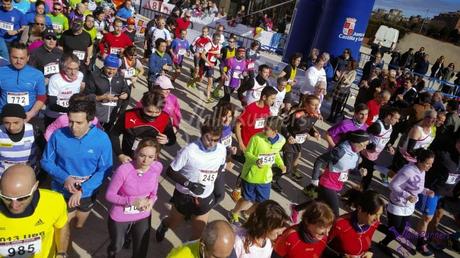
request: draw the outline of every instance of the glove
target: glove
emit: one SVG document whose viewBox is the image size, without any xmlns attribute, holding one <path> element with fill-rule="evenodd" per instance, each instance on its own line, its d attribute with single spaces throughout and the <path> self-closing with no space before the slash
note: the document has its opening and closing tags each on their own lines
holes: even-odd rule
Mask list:
<svg viewBox="0 0 460 258">
<path fill-rule="evenodd" d="M 199 183 L 191 182 L 189 180 L 187 187 L 190 191 L 196 195 L 201 195 L 204 191 L 204 185 L 203 185 Z"/>
</svg>

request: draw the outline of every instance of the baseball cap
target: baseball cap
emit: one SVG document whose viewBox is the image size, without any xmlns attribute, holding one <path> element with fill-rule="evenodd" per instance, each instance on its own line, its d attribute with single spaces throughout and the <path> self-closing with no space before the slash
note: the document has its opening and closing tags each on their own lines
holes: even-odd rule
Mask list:
<svg viewBox="0 0 460 258">
<path fill-rule="evenodd" d="M 171 80 L 167 77 L 163 75 L 160 75 L 155 81 L 155 85 L 161 86 L 159 87 L 162 89 L 174 89 L 174 85 L 173 87 Z"/>
<path fill-rule="evenodd" d="M 120 58 L 119 58 L 115 55 L 111 54 L 106 57 L 104 61 L 104 66 L 106 67 L 115 68 L 119 68 L 121 66 L 121 62 Z"/>
<path fill-rule="evenodd" d="M 48 29 L 44 29 L 46 30 L 42 33 L 42 35 L 44 38 L 48 36 L 56 37 L 56 34 L 53 29 L 49 28 Z"/>
</svg>

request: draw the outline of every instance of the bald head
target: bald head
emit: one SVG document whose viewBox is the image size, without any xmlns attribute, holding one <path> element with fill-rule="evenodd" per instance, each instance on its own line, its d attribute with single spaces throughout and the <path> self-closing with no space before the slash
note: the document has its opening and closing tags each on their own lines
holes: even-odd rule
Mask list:
<svg viewBox="0 0 460 258">
<path fill-rule="evenodd" d="M 217 220 L 211 222 L 207 224 L 202 234 L 201 240 L 201 244 L 204 245 L 204 252 L 206 252 L 205 257 L 211 256 L 212 257 L 229 257 L 233 249 L 235 239 L 235 235 L 233 229 L 230 224 L 226 221 L 222 220 Z"/>
<path fill-rule="evenodd" d="M 23 197 L 28 195 L 32 193 L 37 187 L 37 183 L 34 170 L 30 166 L 24 165 L 15 165 L 8 168 L 3 174 L 0 180 L 0 191 L 3 196 L 12 198 Z M 28 198 L 24 200 L 20 201 L 11 201 L 6 198 L 2 198 L 2 200 L 9 210 L 13 213 L 18 214 L 23 212 L 31 202 L 32 198 Z"/>
</svg>

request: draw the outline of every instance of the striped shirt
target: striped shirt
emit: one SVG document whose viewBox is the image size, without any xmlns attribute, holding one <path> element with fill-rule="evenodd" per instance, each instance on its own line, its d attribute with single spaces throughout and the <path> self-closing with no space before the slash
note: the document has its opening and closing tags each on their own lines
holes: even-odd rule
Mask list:
<svg viewBox="0 0 460 258">
<path fill-rule="evenodd" d="M 34 130 L 31 124 L 26 123 L 25 125 L 24 134 L 21 140 L 17 142 L 12 141 L 4 125 L 0 125 L 0 175 L 9 167 L 16 164 L 27 164 L 33 166 L 35 165 L 37 157 L 36 158 L 37 148 L 35 143 Z"/>
</svg>

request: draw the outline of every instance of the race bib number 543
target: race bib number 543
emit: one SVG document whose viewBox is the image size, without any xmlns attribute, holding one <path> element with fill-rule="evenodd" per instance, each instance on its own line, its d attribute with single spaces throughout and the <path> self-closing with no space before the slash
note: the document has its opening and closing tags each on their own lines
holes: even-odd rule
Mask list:
<svg viewBox="0 0 460 258">
<path fill-rule="evenodd" d="M 0 256 L 3 257 L 31 257 L 33 254 L 38 253 L 41 251 L 41 239 L 38 235 L 37 237 L 33 238 L 15 241 L 9 242 L 4 242 L 0 243 Z"/>
</svg>

